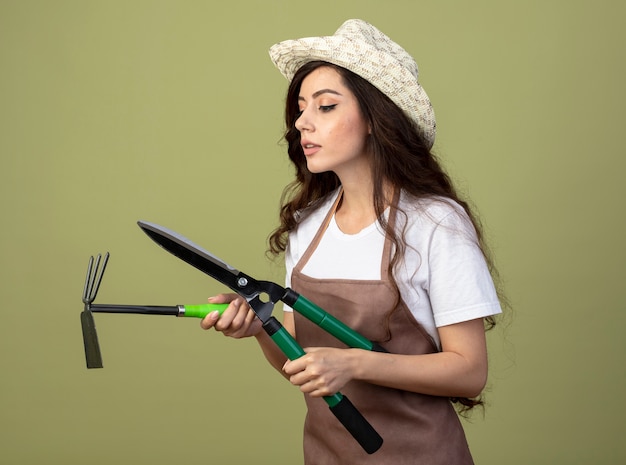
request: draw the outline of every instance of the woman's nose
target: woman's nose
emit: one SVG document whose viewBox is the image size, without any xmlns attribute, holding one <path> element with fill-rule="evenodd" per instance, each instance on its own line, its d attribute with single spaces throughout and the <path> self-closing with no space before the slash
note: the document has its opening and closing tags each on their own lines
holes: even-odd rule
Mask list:
<svg viewBox="0 0 626 465">
<path fill-rule="evenodd" d="M 295 122 L 295 128 L 301 132 L 306 131 L 310 131 L 313 129 L 313 125 L 308 115 L 306 109 L 302 111 L 298 117 Z"/>
</svg>

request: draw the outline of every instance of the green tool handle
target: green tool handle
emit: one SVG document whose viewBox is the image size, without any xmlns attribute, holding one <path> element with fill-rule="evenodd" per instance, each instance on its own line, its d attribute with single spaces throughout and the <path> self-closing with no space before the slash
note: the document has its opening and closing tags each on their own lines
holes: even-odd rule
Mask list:
<svg viewBox="0 0 626 465">
<path fill-rule="evenodd" d="M 184 317 L 188 317 L 203 318 L 214 311 L 218 311 L 220 315 L 225 311 L 229 304 L 228 303 L 220 304 L 210 304 L 206 304 L 190 305 L 179 306 L 184 308 L 184 313 L 179 314 L 179 316 Z"/>
<path fill-rule="evenodd" d="M 291 289 L 287 288 L 285 296 L 282 300 L 289 305 L 296 311 L 339 340 L 348 346 L 354 348 L 358 348 L 371 351 L 383 352 L 387 352 L 383 347 L 369 340 L 315 304 Z"/>
<path fill-rule="evenodd" d="M 339 392 L 331 396 L 325 396 L 324 399 L 332 412 L 369 455 L 374 453 L 381 447 L 383 440 L 377 432 L 349 400 L 348 398 Z M 266 332 L 290 360 L 294 360 L 306 354 L 299 344 L 275 317 L 271 317 L 263 324 L 263 328 Z"/>
<path fill-rule="evenodd" d="M 121 305 L 99 304 L 91 304 L 89 308 L 91 312 L 104 313 L 144 314 L 147 315 L 167 315 L 181 317 L 188 317 L 203 318 L 210 313 L 217 311 L 222 314 L 229 304 L 208 304 L 190 305 L 164 306 L 144 305 Z"/>
</svg>

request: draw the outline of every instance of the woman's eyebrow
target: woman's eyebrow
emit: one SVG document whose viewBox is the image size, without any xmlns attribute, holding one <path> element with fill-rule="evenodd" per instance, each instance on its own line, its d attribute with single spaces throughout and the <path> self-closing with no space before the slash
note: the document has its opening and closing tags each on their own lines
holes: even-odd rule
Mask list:
<svg viewBox="0 0 626 465">
<path fill-rule="evenodd" d="M 322 89 L 317 91 L 312 95 L 313 99 L 314 99 L 324 94 L 328 93 L 340 96 L 342 96 L 343 95 L 339 92 L 332 89 Z M 299 96 L 298 99 L 300 101 L 305 101 L 305 97 Z"/>
</svg>

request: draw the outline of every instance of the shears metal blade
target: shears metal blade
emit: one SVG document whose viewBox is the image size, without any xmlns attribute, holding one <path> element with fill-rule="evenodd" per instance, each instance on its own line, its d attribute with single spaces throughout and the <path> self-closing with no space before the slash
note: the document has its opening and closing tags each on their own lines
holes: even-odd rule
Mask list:
<svg viewBox="0 0 626 465">
<path fill-rule="evenodd" d="M 240 295 L 244 297 L 259 319 L 265 324 L 271 316 L 275 304 L 283 298 L 286 291 L 283 287 L 271 282 L 257 280 L 231 266 L 211 253 L 177 233 L 162 226 L 140 220 L 138 224 L 143 231 L 160 246 L 172 254 L 222 283 Z"/>
</svg>

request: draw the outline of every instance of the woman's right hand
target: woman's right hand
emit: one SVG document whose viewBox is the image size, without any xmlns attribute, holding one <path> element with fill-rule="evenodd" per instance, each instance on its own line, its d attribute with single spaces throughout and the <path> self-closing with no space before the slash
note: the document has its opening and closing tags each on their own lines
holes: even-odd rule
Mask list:
<svg viewBox="0 0 626 465">
<path fill-rule="evenodd" d="M 227 336 L 238 339 L 257 335 L 262 330 L 262 324 L 255 314 L 244 299 L 236 294 L 221 294 L 208 298 L 209 303 L 230 303 L 221 315 L 216 311 L 208 314 L 201 322 L 201 327 L 206 330 L 213 328 Z"/>
</svg>

